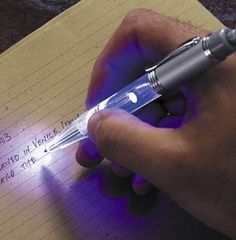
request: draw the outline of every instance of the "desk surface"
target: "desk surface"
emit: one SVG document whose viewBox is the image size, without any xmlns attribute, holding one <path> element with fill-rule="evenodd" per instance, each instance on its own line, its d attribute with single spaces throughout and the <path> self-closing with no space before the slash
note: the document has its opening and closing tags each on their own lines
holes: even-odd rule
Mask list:
<svg viewBox="0 0 236 240">
<path fill-rule="evenodd" d="M 79 1 L 80 0 L 52 0 L 48 1 L 42 0 L 10 0 L 6 1 L 0 1 L 0 53 L 2 52 L 21 39 L 42 25 L 67 8 Z M 236 9 L 236 2 L 233 0 L 199 0 L 202 4 L 206 6 L 212 13 L 216 15 L 218 19 L 222 21 L 225 25 L 230 26 L 236 26 L 236 17 L 235 13 Z"/>
</svg>

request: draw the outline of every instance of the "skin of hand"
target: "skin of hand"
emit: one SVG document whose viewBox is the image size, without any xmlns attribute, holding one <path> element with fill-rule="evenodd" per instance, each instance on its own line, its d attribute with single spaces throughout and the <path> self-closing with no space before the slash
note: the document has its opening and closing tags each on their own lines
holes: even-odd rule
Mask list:
<svg viewBox="0 0 236 240">
<path fill-rule="evenodd" d="M 234 53 L 226 60 L 197 79 L 180 88 L 182 94 L 176 94 L 172 99 L 164 99 L 167 109 L 173 109 L 174 102 L 179 102 L 182 107 L 176 108 L 171 117 L 180 119 L 181 111 L 183 116 L 178 127 L 163 128 L 169 124 L 163 124 L 165 115 L 159 104 L 155 102 L 151 104 L 139 113 L 142 120 L 122 110 L 104 110 L 96 113 L 90 118 L 88 129 L 91 140 L 87 140 L 80 145 L 77 154 L 77 161 L 84 166 L 93 166 L 97 164 L 105 157 L 116 164 L 116 170 L 118 174 L 130 175 L 129 171 L 124 170 L 122 166 L 136 173 L 136 182 L 148 186 L 144 179 L 165 192 L 184 209 L 207 225 L 236 239 L 236 93 L 236 57 Z M 87 99 L 87 107 L 89 108 L 127 84 L 142 74 L 145 66 L 151 65 L 185 40 L 198 35 L 207 35 L 205 31 L 163 16 L 148 10 L 140 9 L 132 12 L 125 18 L 114 34 L 97 60 L 93 72 Z"/>
</svg>

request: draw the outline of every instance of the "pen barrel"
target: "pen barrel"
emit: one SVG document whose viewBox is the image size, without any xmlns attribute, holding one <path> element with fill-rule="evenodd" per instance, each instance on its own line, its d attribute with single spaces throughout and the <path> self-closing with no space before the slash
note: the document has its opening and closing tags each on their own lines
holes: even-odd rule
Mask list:
<svg viewBox="0 0 236 240">
<path fill-rule="evenodd" d="M 159 85 L 160 85 L 163 92 L 168 91 L 174 89 L 178 87 L 184 83 L 194 78 L 207 70 L 211 67 L 217 64 L 219 61 L 212 56 L 208 50 L 204 50 L 203 41 L 201 40 L 198 44 L 177 56 L 171 59 L 164 64 L 159 66 L 155 71 L 155 75 Z"/>
<path fill-rule="evenodd" d="M 149 103 L 162 95 L 155 91 L 149 81 L 148 73 L 142 76 L 112 95 L 106 99 L 102 101 L 92 108 L 84 113 L 76 120 L 77 126 L 80 132 L 84 135 L 88 135 L 88 130 L 87 128 L 90 117 L 95 113 L 101 110 L 106 109 L 121 109 L 126 111 L 132 113 L 136 111 Z"/>
</svg>

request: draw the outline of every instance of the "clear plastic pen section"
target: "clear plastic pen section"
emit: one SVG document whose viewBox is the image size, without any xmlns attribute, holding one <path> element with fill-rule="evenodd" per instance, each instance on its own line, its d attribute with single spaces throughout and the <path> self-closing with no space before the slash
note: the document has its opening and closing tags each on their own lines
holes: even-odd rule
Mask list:
<svg viewBox="0 0 236 240">
<path fill-rule="evenodd" d="M 134 81 L 119 91 L 108 98 L 104 100 L 94 107 L 89 110 L 85 112 L 71 123 L 68 128 L 64 129 L 61 133 L 56 136 L 54 140 L 47 145 L 47 151 L 53 151 L 59 148 L 63 148 L 73 143 L 81 140 L 88 137 L 87 125 L 90 117 L 96 112 L 105 109 L 112 109 L 117 108 L 122 109 L 128 112 L 132 113 L 141 108 L 145 105 L 157 98 L 162 96 L 155 91 L 150 83 L 148 78 L 148 74 L 146 74 Z"/>
</svg>

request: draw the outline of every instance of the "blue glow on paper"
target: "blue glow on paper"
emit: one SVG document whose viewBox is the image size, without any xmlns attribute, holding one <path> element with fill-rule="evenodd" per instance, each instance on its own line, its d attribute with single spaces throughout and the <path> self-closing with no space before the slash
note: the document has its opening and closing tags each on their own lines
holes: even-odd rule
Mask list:
<svg viewBox="0 0 236 240">
<path fill-rule="evenodd" d="M 42 159 L 42 166 L 48 166 L 51 162 L 52 158 L 52 154 L 51 153 L 47 153 Z"/>
</svg>

